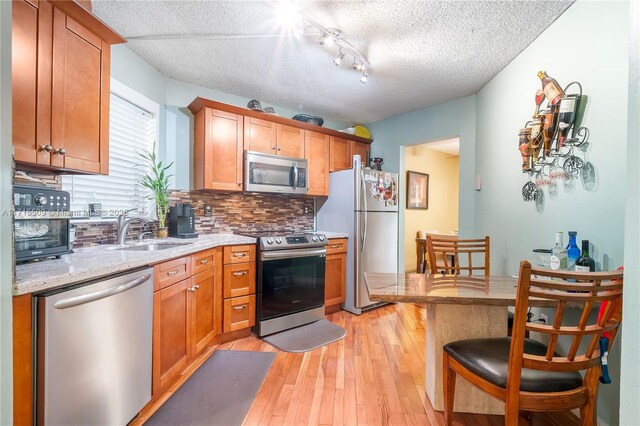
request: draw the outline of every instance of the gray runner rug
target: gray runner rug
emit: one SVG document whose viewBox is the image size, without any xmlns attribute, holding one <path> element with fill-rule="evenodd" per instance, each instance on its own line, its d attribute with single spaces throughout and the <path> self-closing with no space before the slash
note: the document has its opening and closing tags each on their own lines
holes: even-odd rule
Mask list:
<svg viewBox="0 0 640 426">
<path fill-rule="evenodd" d="M 217 350 L 152 416 L 144 425 L 172 426 L 211 425 L 241 425 L 276 356 L 275 352 L 262 352 Z"/>
<path fill-rule="evenodd" d="M 325 319 L 322 319 L 315 322 L 264 337 L 263 340 L 282 351 L 295 353 L 306 352 L 339 340 L 346 336 L 346 331 L 341 327 Z"/>
</svg>

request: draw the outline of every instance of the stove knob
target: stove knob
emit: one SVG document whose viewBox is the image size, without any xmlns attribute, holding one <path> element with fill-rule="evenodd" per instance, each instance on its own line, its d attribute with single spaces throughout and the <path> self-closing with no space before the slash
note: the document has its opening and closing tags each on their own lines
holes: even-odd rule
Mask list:
<svg viewBox="0 0 640 426">
<path fill-rule="evenodd" d="M 35 197 L 35 203 L 39 205 L 46 205 L 48 201 L 46 196 L 41 195 L 39 195 Z"/>
<path fill-rule="evenodd" d="M 321 234 L 320 236 L 319 234 L 319 239 L 322 243 L 325 239 L 325 236 Z"/>
<path fill-rule="evenodd" d="M 312 241 L 315 242 L 319 241 L 318 240 L 318 236 L 317 235 L 313 235 L 312 237 Z"/>
<path fill-rule="evenodd" d="M 272 243 L 273 245 L 273 239 L 270 237 L 266 239 L 267 244 L 271 245 Z"/>
<path fill-rule="evenodd" d="M 276 237 L 275 241 L 277 244 L 281 244 L 282 243 L 282 239 L 280 237 Z"/>
</svg>

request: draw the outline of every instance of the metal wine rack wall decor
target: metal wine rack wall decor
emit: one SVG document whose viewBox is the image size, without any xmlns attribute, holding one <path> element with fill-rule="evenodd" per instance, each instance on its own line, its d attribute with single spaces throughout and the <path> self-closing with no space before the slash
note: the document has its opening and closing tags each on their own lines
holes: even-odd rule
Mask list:
<svg viewBox="0 0 640 426">
<path fill-rule="evenodd" d="M 575 80 L 562 89 L 556 81 L 541 71 L 538 75 L 542 82 L 543 89 L 535 93 L 535 111 L 532 117 L 519 132 L 519 149 L 522 159 L 522 172 L 527 174 L 529 179 L 522 189 L 523 201 L 535 201 L 538 210 L 542 209 L 544 204 L 544 193 L 543 188 L 547 187 L 550 197 L 556 197 L 560 184 L 571 193 L 577 180 L 581 180 L 584 189 L 590 191 L 596 187 L 596 175 L 594 166 L 586 157 L 590 129 L 582 125 L 588 97 L 583 94 L 581 84 Z M 547 103 L 542 111 L 540 108 L 545 99 Z"/>
</svg>

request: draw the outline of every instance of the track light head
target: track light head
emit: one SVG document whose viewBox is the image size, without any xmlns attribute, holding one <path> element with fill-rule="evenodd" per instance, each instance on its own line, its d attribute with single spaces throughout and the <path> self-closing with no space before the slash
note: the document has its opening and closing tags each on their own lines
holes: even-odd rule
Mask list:
<svg viewBox="0 0 640 426">
<path fill-rule="evenodd" d="M 366 84 L 368 80 L 368 71 L 364 67 L 362 76 L 360 80 L 360 81 L 362 84 Z"/>
<path fill-rule="evenodd" d="M 345 53 L 342 52 L 342 49 L 340 49 L 339 55 L 335 58 L 333 59 L 333 63 L 335 66 L 339 66 L 340 65 L 343 58 L 345 57 Z"/>
</svg>

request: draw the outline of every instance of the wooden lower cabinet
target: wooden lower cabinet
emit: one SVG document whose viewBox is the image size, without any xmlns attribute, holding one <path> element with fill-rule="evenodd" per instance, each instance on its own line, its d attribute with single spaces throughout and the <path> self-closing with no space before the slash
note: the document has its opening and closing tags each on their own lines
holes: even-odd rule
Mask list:
<svg viewBox="0 0 640 426">
<path fill-rule="evenodd" d="M 246 296 L 236 297 L 224 300 L 224 322 L 223 331 L 226 333 L 235 331 L 251 327 L 255 325 L 255 294 Z"/>
<path fill-rule="evenodd" d="M 189 360 L 191 339 L 190 327 L 191 307 L 192 301 L 189 292 L 191 280 L 187 279 L 154 293 L 154 317 L 152 379 L 152 393 L 156 396 L 176 380 L 186 367 Z"/>
<path fill-rule="evenodd" d="M 154 267 L 155 273 L 154 293 L 152 383 L 152 391 L 154 398 L 161 394 L 180 377 L 183 372 L 214 340 L 222 331 L 222 295 L 221 278 L 222 248 L 216 248 L 165 262 Z M 192 268 L 200 272 L 190 276 Z M 175 278 L 180 276 L 181 280 L 175 283 Z"/>
<path fill-rule="evenodd" d="M 192 278 L 192 289 L 191 332 L 193 343 L 191 348 L 193 351 L 192 356 L 197 356 L 206 348 L 216 335 L 221 333 L 219 322 L 216 321 L 218 314 L 215 304 L 216 282 L 214 275 L 215 271 L 213 269 L 201 273 Z"/>
<path fill-rule="evenodd" d="M 335 312 L 340 309 L 340 305 L 345 301 L 346 281 L 347 245 L 347 239 L 330 239 L 328 242 L 327 251 L 325 273 L 325 312 L 330 313 Z"/>
</svg>

